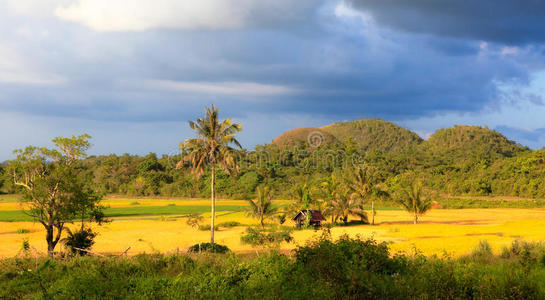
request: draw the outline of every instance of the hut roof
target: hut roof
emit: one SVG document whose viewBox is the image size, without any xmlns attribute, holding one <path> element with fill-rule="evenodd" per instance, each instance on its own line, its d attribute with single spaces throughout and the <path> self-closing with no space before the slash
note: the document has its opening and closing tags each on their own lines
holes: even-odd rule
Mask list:
<svg viewBox="0 0 545 300">
<path fill-rule="evenodd" d="M 308 215 L 309 213 L 311 216 L 311 220 L 314 221 L 325 221 L 325 219 L 324 217 L 319 210 L 301 210 L 291 219 L 293 220 L 297 220 L 298 217 L 302 214 Z"/>
</svg>

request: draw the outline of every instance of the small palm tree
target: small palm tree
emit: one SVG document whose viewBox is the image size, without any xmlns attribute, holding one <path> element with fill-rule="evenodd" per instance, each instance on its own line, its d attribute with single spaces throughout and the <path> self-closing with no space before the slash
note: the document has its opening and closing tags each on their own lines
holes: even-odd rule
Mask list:
<svg viewBox="0 0 545 300">
<path fill-rule="evenodd" d="M 390 196 L 380 185 L 375 169 L 365 166 L 360 166 L 353 169 L 351 173 L 347 176 L 347 180 L 346 184 L 352 193 L 352 196 L 360 200 L 362 204 L 366 201 L 371 200 L 371 215 L 372 219 L 371 224 L 374 225 L 374 217 L 375 215 L 374 202 L 376 198 L 386 198 Z"/>
<path fill-rule="evenodd" d="M 340 217 L 344 224 L 347 224 L 349 215 L 356 215 L 360 217 L 362 221 L 367 221 L 367 216 L 360 201 L 351 196 L 348 190 L 344 187 L 340 187 L 340 189 L 335 199 L 331 201 L 330 213 L 334 215 L 334 219 L 335 223 Z"/>
<path fill-rule="evenodd" d="M 409 186 L 401 190 L 401 196 L 399 201 L 406 210 L 414 215 L 413 223 L 416 224 L 418 223 L 418 217 L 423 215 L 432 207 L 432 202 L 429 195 L 424 195 L 423 187 L 421 183 L 419 182 L 412 181 Z"/>
<path fill-rule="evenodd" d="M 197 138 L 189 139 L 180 144 L 181 151 L 185 154 L 182 159 L 177 165 L 177 168 L 183 166 L 185 162 L 191 163 L 193 169 L 193 173 L 198 179 L 204 172 L 206 167 L 210 166 L 211 172 L 211 244 L 214 244 L 215 210 L 215 184 L 216 168 L 219 167 L 224 170 L 227 174 L 231 174 L 231 169 L 238 170 L 238 166 L 235 159 L 235 149 L 230 146 L 233 145 L 242 148 L 240 144 L 234 136 L 242 130 L 242 126 L 238 124 L 233 124 L 230 118 L 220 122 L 218 115 L 218 110 L 213 104 L 211 108 L 206 108 L 206 112 L 204 118 L 198 118 L 195 122 L 191 121 L 189 123 L 190 128 L 196 132 Z"/>
<path fill-rule="evenodd" d="M 277 212 L 277 208 L 273 207 L 272 202 L 272 193 L 271 189 L 267 186 L 261 186 L 257 188 L 257 198 L 254 202 L 253 200 L 248 200 L 250 207 L 248 210 L 247 214 L 256 218 L 259 219 L 262 228 L 264 228 L 264 219 L 273 217 Z"/>
<path fill-rule="evenodd" d="M 325 217 L 331 217 L 331 222 L 335 222 L 338 217 L 334 205 L 334 201 L 338 199 L 339 193 L 341 189 L 341 183 L 338 179 L 338 177 L 336 174 L 332 174 L 323 181 L 322 181 L 318 187 L 318 206 Z"/>
</svg>

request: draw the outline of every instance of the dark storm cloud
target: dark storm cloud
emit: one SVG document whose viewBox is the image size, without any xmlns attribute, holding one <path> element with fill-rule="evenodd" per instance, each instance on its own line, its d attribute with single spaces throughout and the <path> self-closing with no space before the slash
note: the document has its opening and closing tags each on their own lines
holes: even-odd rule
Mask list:
<svg viewBox="0 0 545 300">
<path fill-rule="evenodd" d="M 528 44 L 545 42 L 545 1 L 539 0 L 481 0 L 477 1 L 471 0 L 382 0 L 345 0 L 355 8 L 370 13 L 379 24 L 389 26 L 397 30 L 421 33 L 427 33 L 442 36 L 448 36 L 465 39 L 484 40 L 507 44 Z"/>
<path fill-rule="evenodd" d="M 432 3 L 428 9 L 420 0 L 411 9 L 388 0 L 381 4 L 377 1 L 353 2 L 354 7 L 371 12 L 379 23 L 365 22 L 359 15 L 336 15 L 338 1 L 328 1 L 319 11 L 313 7 L 304 11 L 303 22 L 282 24 L 262 26 L 254 25 L 234 30 L 195 30 L 153 29 L 136 32 L 129 31 L 97 32 L 83 26 L 52 19 L 33 19 L 0 11 L 0 28 L 11 28 L 0 39 L 0 55 L 3 49 L 9 49 L 27 63 L 21 70 L 14 67 L 20 78 L 36 71 L 43 79 L 60 77 L 59 83 L 28 84 L 28 80 L 15 83 L 1 79 L 14 73 L 12 69 L 3 70 L 3 62 L 0 56 L 0 113 L 57 119 L 80 119 L 87 125 L 107 123 L 112 136 L 123 133 L 128 124 L 157 124 L 190 120 L 202 114 L 204 107 L 213 103 L 219 106 L 223 114 L 239 119 L 254 118 L 254 131 L 259 126 L 268 132 L 277 116 L 291 116 L 291 120 L 314 120 L 316 126 L 323 122 L 371 117 L 399 121 L 450 113 L 480 112 L 485 107 L 499 106 L 506 99 L 512 102 L 514 93 L 508 98 L 500 87 L 514 82 L 519 86 L 527 85 L 533 72 L 543 69 L 544 53 L 540 37 L 533 38 L 527 33 L 519 32 L 526 45 L 507 49 L 500 43 L 480 43 L 488 31 L 480 28 L 474 28 L 477 33 L 457 31 L 454 23 L 425 31 L 431 35 L 414 34 L 420 30 L 396 28 L 403 25 L 407 14 L 417 14 L 420 26 L 447 13 Z M 290 126 L 287 121 L 277 132 L 265 137 L 255 134 L 249 144 L 264 143 Z M 454 4 L 445 3 L 455 12 L 444 20 L 451 22 L 461 14 Z M 255 116 L 269 116 L 269 124 L 259 124 Z M 473 13 L 475 20 L 465 20 L 476 26 L 478 13 Z M 433 15 L 429 20 L 422 20 L 426 14 Z M 494 27 L 494 17 L 488 27 Z M 396 16 L 401 20 L 388 20 Z"/>
</svg>

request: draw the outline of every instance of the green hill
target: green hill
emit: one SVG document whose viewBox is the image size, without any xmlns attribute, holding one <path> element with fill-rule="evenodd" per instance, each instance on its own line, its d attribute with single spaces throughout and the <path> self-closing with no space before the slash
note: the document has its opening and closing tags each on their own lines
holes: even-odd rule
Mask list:
<svg viewBox="0 0 545 300">
<path fill-rule="evenodd" d="M 335 143 L 338 140 L 331 134 L 318 128 L 308 127 L 304 127 L 291 130 L 284 133 L 272 141 L 272 144 L 282 147 L 293 146 L 297 145 L 314 146 L 318 146 Z"/>
<path fill-rule="evenodd" d="M 370 151 L 377 150 L 388 153 L 391 152 L 399 152 L 406 149 L 420 144 L 423 140 L 417 134 L 407 129 L 401 127 L 393 123 L 378 119 L 372 118 L 345 122 L 338 122 L 322 127 L 323 130 L 332 134 L 340 141 L 345 141 L 349 138 L 353 138 L 355 142 L 359 144 L 364 151 Z"/>
<path fill-rule="evenodd" d="M 452 159 L 467 159 L 471 157 L 485 157 L 492 158 L 511 157 L 522 151 L 528 150 L 528 148 L 509 140 L 499 132 L 486 128 L 488 127 L 457 125 L 451 128 L 439 129 L 433 134 L 422 144 L 423 150 L 433 155 L 447 156 Z"/>
</svg>

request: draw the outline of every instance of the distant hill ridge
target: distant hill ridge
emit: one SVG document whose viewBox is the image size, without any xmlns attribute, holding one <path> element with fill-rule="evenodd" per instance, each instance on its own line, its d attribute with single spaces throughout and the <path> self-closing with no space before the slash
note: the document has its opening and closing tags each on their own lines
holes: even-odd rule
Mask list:
<svg viewBox="0 0 545 300">
<path fill-rule="evenodd" d="M 474 152 L 484 152 L 499 156 L 510 157 L 517 153 L 529 149 L 508 139 L 500 133 L 486 127 L 462 125 L 457 125 L 451 128 L 441 129 L 432 134 L 428 140 L 424 140 L 416 133 L 394 123 L 375 118 L 364 119 L 344 122 L 338 122 L 318 128 L 308 127 L 299 128 L 288 131 L 273 140 L 273 144 L 281 147 L 295 143 L 308 143 L 308 136 L 312 133 L 318 133 L 324 137 L 324 143 L 345 142 L 349 139 L 353 139 L 364 151 L 380 151 L 386 153 L 393 153 L 415 148 L 437 155 L 455 152 L 461 155 Z"/>
</svg>

